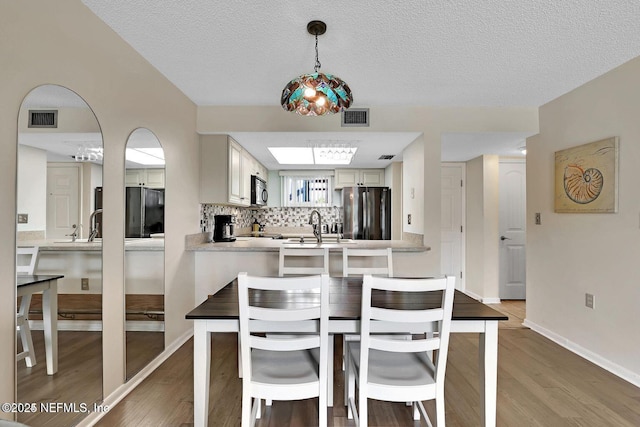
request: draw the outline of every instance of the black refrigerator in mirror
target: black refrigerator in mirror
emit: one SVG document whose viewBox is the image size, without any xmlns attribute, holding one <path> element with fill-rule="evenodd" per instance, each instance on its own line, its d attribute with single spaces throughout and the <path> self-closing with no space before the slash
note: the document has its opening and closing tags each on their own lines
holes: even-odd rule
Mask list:
<svg viewBox="0 0 640 427">
<path fill-rule="evenodd" d="M 164 189 L 154 189 L 142 187 L 126 187 L 125 202 L 125 237 L 132 238 L 137 238 L 150 237 L 151 234 L 158 233 L 164 233 Z"/>
<path fill-rule="evenodd" d="M 367 240 L 391 240 L 391 190 L 387 187 L 346 187 L 342 189 L 343 212 L 344 216 L 343 221 L 343 226 L 344 238 Z"/>
</svg>

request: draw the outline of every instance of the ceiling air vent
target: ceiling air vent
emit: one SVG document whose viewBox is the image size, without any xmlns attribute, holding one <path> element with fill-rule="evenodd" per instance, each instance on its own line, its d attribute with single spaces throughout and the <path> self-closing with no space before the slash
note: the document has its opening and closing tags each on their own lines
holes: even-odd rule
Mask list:
<svg viewBox="0 0 640 427">
<path fill-rule="evenodd" d="M 28 128 L 57 128 L 57 120 L 58 110 L 29 110 L 29 119 Z"/>
<path fill-rule="evenodd" d="M 377 159 L 380 160 L 390 160 L 394 158 L 396 156 L 394 155 L 382 155 Z"/>
<path fill-rule="evenodd" d="M 356 109 L 352 108 L 347 110 L 342 111 L 342 118 L 341 127 L 369 127 L 369 108 L 361 109 Z"/>
</svg>

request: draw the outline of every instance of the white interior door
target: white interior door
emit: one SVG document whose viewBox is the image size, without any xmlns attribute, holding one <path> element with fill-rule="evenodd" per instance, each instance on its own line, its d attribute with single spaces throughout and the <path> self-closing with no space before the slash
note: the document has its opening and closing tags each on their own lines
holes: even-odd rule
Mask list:
<svg viewBox="0 0 640 427">
<path fill-rule="evenodd" d="M 525 299 L 526 295 L 526 181 L 526 165 L 524 160 L 513 160 L 511 161 L 500 161 L 499 172 L 499 179 L 500 183 L 499 192 L 500 207 L 499 212 L 500 246 L 500 264 L 499 293 L 500 299 Z"/>
<path fill-rule="evenodd" d="M 456 289 L 465 290 L 464 257 L 464 238 L 465 234 L 464 225 L 464 164 L 458 163 L 442 163 L 441 168 L 441 273 L 456 276 Z"/>
<path fill-rule="evenodd" d="M 47 222 L 46 238 L 64 238 L 66 234 L 70 234 L 73 230 L 73 224 L 80 225 L 80 198 L 79 194 L 80 176 L 80 168 L 75 165 L 63 166 L 47 166 L 47 198 L 46 202 Z"/>
</svg>

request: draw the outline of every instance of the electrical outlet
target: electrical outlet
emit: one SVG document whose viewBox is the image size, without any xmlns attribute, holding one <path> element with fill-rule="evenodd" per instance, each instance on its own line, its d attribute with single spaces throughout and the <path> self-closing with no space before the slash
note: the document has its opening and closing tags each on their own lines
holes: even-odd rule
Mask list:
<svg viewBox="0 0 640 427">
<path fill-rule="evenodd" d="M 541 225 L 541 213 L 535 213 L 535 224 L 537 225 Z"/>
<path fill-rule="evenodd" d="M 85 290 L 85 291 L 89 290 L 89 279 L 87 278 L 81 278 L 81 290 Z"/>
<path fill-rule="evenodd" d="M 407 216 L 407 224 L 410 225 L 412 220 L 412 216 L 413 215 L 409 214 Z"/>
<path fill-rule="evenodd" d="M 18 213 L 17 216 L 17 220 L 18 224 L 24 224 L 28 223 L 28 214 L 24 213 Z"/>
<path fill-rule="evenodd" d="M 588 308 L 594 309 L 595 299 L 593 294 L 586 293 L 585 296 L 585 306 Z"/>
</svg>

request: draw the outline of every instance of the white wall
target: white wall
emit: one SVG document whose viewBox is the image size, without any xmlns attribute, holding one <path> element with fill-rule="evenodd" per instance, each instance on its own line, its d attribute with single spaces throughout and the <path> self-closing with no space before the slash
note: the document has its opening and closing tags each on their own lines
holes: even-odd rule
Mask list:
<svg viewBox="0 0 640 427">
<path fill-rule="evenodd" d="M 499 246 L 498 242 L 499 228 L 499 157 L 495 155 L 485 155 L 471 160 L 466 163 L 466 243 L 466 292 L 478 299 L 488 302 L 495 302 L 499 297 Z"/>
<path fill-rule="evenodd" d="M 419 138 L 403 150 L 403 165 L 402 176 L 403 188 L 402 201 L 403 205 L 402 214 L 402 231 L 419 235 L 424 235 L 425 231 L 424 204 L 424 200 L 429 197 L 425 194 L 425 187 L 424 178 L 425 174 L 424 159 L 424 140 Z M 439 248 L 439 234 L 436 241 L 435 235 L 424 236 L 424 243 L 432 247 L 436 244 Z M 411 222 L 409 225 L 408 216 L 411 215 Z M 437 184 L 439 189 L 440 185 L 438 180 Z M 428 190 L 432 190 L 430 186 Z"/>
<path fill-rule="evenodd" d="M 46 211 L 47 159 L 45 151 L 35 148 L 27 146 L 20 146 L 19 152 L 18 181 L 19 189 L 18 187 L 17 213 L 25 213 L 29 215 L 27 224 L 18 224 L 18 231 L 46 231 Z"/>
<path fill-rule="evenodd" d="M 527 140 L 527 323 L 558 341 L 624 377 L 640 385 L 640 309 L 640 271 L 638 260 L 640 252 L 640 173 L 640 58 L 636 58 L 540 108 L 540 134 Z M 620 137 L 619 186 L 619 212 L 614 214 L 586 214 L 554 213 L 554 152 L 563 149 L 603 139 L 612 136 Z M 595 294 L 595 309 L 585 308 L 585 293 Z M 541 213 L 542 225 L 534 225 L 535 212 Z"/>
<path fill-rule="evenodd" d="M 166 279 L 165 296 L 166 342 L 171 343 L 192 329 L 192 323 L 184 319 L 184 314 L 193 308 L 194 256 L 184 251 L 184 235 L 199 232 L 198 183 L 198 140 L 195 130 L 196 106 L 78 0 L 61 0 L 54 2 L 25 0 L 17 2 L 2 2 L 0 17 L 0 60 L 3 77 L 0 82 L 0 170 L 0 295 L 15 295 L 16 171 L 18 112 L 25 96 L 35 87 L 45 84 L 60 84 L 78 93 L 94 111 L 104 137 L 104 181 L 103 300 L 104 351 L 103 386 L 105 398 L 124 382 L 124 217 L 124 151 L 128 135 L 137 127 L 147 127 L 157 135 L 164 148 L 167 161 L 166 178 Z M 15 402 L 15 298 L 0 298 L 0 402 Z M 0 418 L 12 418 L 11 413 L 0 413 Z"/>
</svg>

